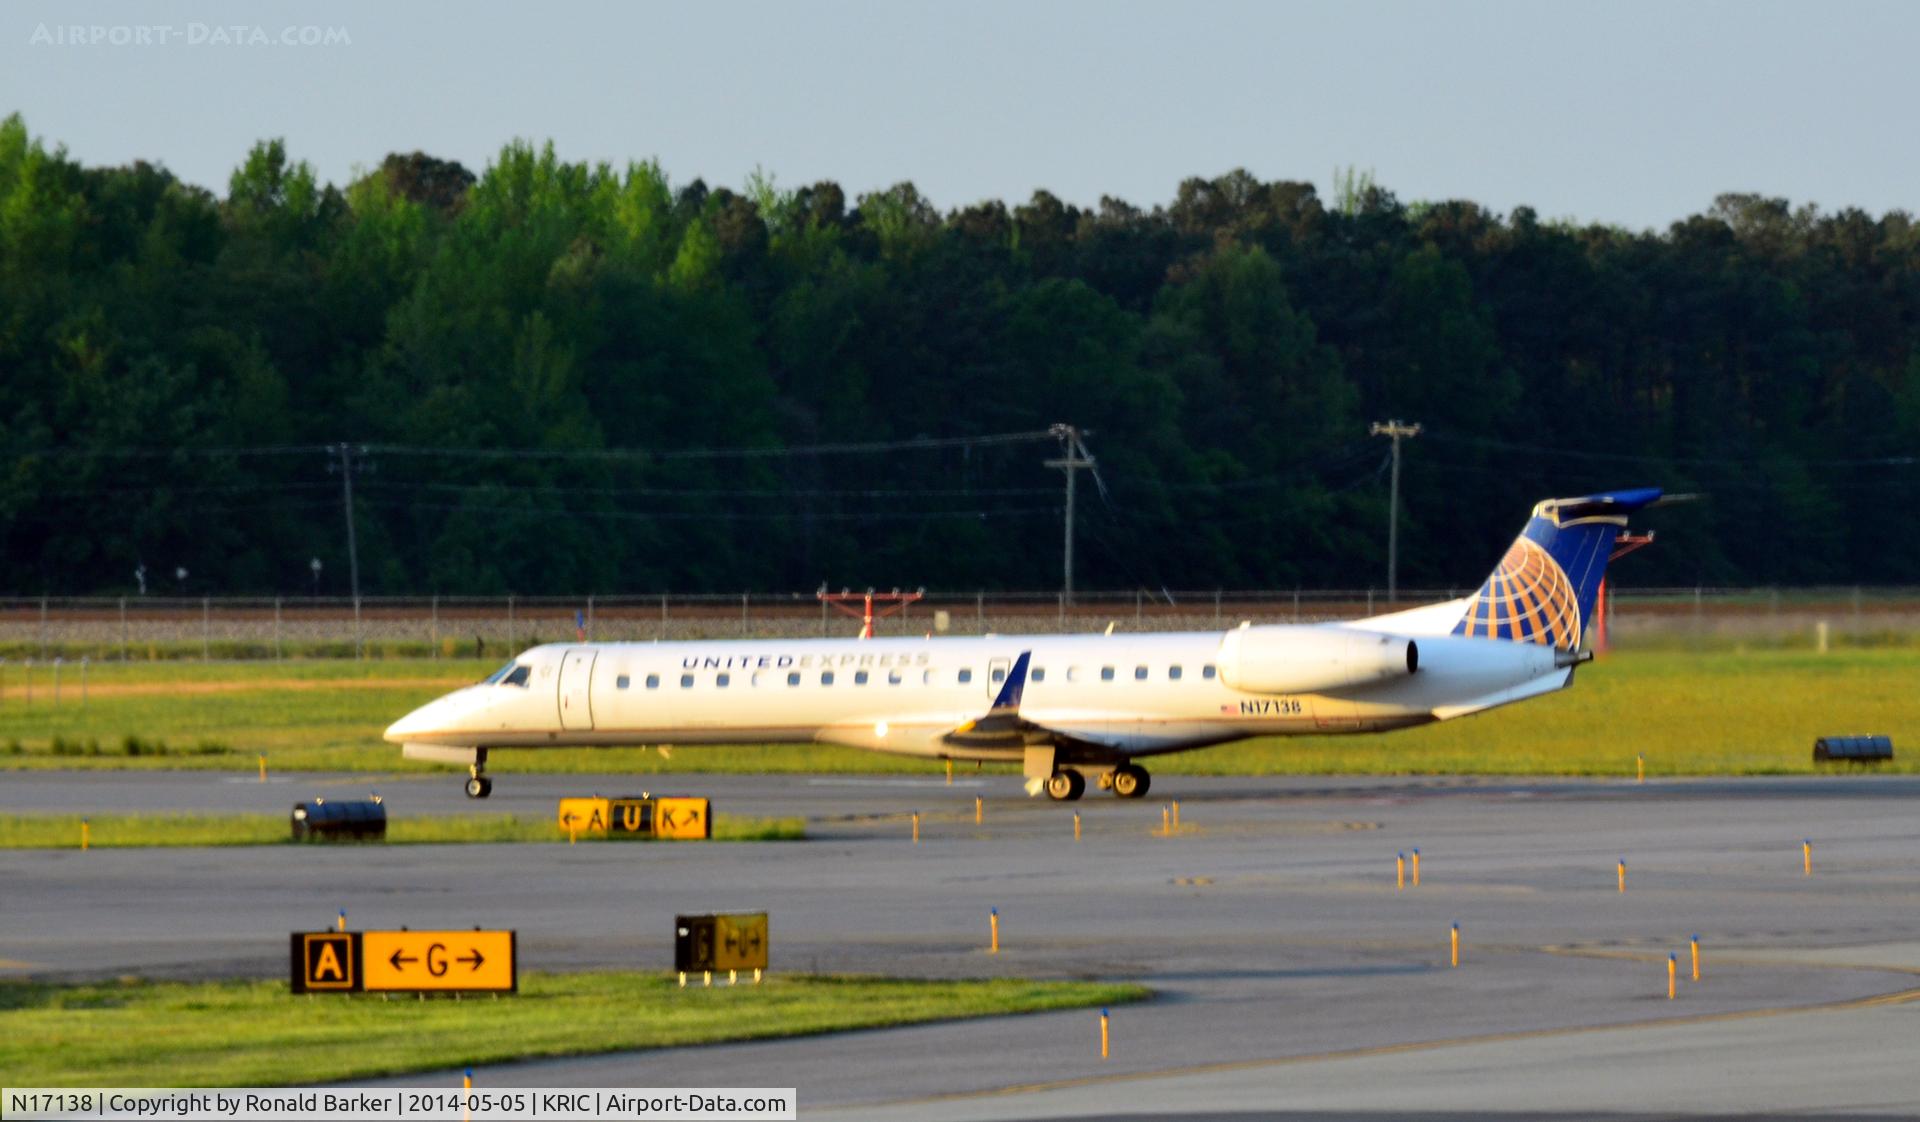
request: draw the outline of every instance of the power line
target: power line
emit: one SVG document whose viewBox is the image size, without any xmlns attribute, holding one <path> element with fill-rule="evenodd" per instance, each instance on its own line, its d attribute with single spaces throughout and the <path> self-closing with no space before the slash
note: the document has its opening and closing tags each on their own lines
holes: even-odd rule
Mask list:
<svg viewBox="0 0 1920 1122">
<path fill-rule="evenodd" d="M 10 449 L 7 454 L 19 460 L 34 458 L 120 458 L 124 459 L 305 456 L 329 450 L 327 445 L 270 445 L 266 446 L 217 446 L 201 448 L 187 447 L 154 448 L 137 446 L 75 447 L 32 447 Z"/>
<path fill-rule="evenodd" d="M 266 493 L 277 494 L 297 491 L 334 490 L 333 482 L 267 482 L 259 483 L 181 487 L 165 484 L 154 484 L 134 487 L 56 488 L 37 491 L 35 495 L 45 498 L 59 498 L 189 496 L 223 494 L 245 495 Z"/>
<path fill-rule="evenodd" d="M 1049 495 L 1055 494 L 1052 488 L 967 488 L 877 489 L 752 488 L 577 487 L 491 483 L 446 483 L 397 481 L 362 483 L 363 490 L 413 490 L 460 493 L 482 492 L 569 496 L 681 498 L 698 499 L 725 498 L 763 498 L 783 500 L 798 498 L 896 499 L 903 498 L 970 498 Z"/>
<path fill-rule="evenodd" d="M 617 448 L 595 449 L 512 448 L 468 448 L 386 443 L 356 443 L 363 452 L 395 456 L 490 460 L 664 461 L 719 459 L 767 459 L 967 448 L 1045 442 L 1056 438 L 1049 430 L 948 437 L 916 437 L 885 441 L 843 442 L 725 448 Z M 12 448 L 6 453 L 16 458 L 160 458 L 337 454 L 336 444 L 304 444 L 296 445 L 185 447 L 160 448 L 135 446 Z"/>
<path fill-rule="evenodd" d="M 663 461 L 727 459 L 771 459 L 966 448 L 1041 442 L 1056 438 L 1049 431 L 954 437 L 919 437 L 888 441 L 822 443 L 807 445 L 703 449 L 478 449 L 386 444 L 369 444 L 364 446 L 369 452 L 388 455 L 458 459 L 508 460 Z"/>
<path fill-rule="evenodd" d="M 1713 458 L 1634 454 L 1580 450 L 1557 446 L 1530 445 L 1491 438 L 1449 434 L 1441 430 L 1425 433 L 1430 440 L 1500 450 L 1541 454 L 1555 457 L 1656 465 L 1714 465 L 1747 467 L 1783 462 L 1812 466 L 1908 466 L 1920 463 L 1920 456 L 1908 455 L 1882 457 L 1815 460 L 1796 457 L 1749 457 Z"/>
<path fill-rule="evenodd" d="M 847 522 L 884 521 L 919 521 L 935 518 L 960 518 L 974 520 L 1057 516 L 1062 508 L 1052 507 L 1010 509 L 996 508 L 920 511 L 865 510 L 830 512 L 806 512 L 787 510 L 756 512 L 722 511 L 696 513 L 675 511 L 635 511 L 459 504 L 438 504 L 375 499 L 360 501 L 365 507 L 413 512 L 426 511 L 515 516 L 533 519 L 590 518 L 623 521 L 754 523 L 796 521 Z"/>
<path fill-rule="evenodd" d="M 664 461 L 718 459 L 770 459 L 948 449 L 1045 442 L 1058 439 L 1050 430 L 953 437 L 918 437 L 891 441 L 841 442 L 783 446 L 691 449 L 620 448 L 603 449 L 471 448 L 400 444 L 360 443 L 367 452 L 400 457 L 488 460 Z M 182 447 L 107 446 L 103 447 L 12 447 L 0 453 L 17 461 L 36 459 L 206 459 L 228 457 L 292 457 L 335 454 L 332 444 Z M 1696 457 L 1602 451 L 1533 444 L 1427 429 L 1421 434 L 1433 441 L 1565 458 L 1659 465 L 1722 465 L 1747 466 L 1777 462 L 1775 457 Z M 1786 462 L 1817 466 L 1912 466 L 1920 463 L 1920 452 L 1877 457 L 1823 459 L 1787 458 Z"/>
</svg>

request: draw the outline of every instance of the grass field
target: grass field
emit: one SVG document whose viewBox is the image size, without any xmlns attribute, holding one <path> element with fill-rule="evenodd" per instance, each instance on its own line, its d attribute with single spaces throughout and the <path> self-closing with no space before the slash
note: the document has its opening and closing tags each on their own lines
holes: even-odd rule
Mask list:
<svg viewBox="0 0 1920 1122">
<path fill-rule="evenodd" d="M 284 815 L 250 814 L 226 815 L 115 814 L 90 816 L 88 824 L 89 845 L 106 848 L 291 844 L 289 822 Z M 567 838 L 550 818 L 495 814 L 398 818 L 389 823 L 386 844 L 509 843 L 567 843 Z M 0 815 L 0 848 L 72 848 L 80 845 L 82 817 L 77 815 Z M 749 818 L 721 815 L 714 818 L 712 841 L 797 841 L 805 837 L 804 818 Z M 582 844 L 647 844 L 641 841 L 584 839 Z M 663 845 L 684 843 L 660 840 Z"/>
<path fill-rule="evenodd" d="M 769 975 L 763 985 L 680 989 L 669 976 L 603 972 L 557 975 L 523 974 L 515 996 L 463 1000 L 290 995 L 286 981 L 157 982 L 138 980 L 77 985 L 0 982 L 0 1068 L 10 1086 L 233 1086 L 309 1084 L 538 1058 L 821 1033 L 938 1020 L 1126 1003 L 1148 995 L 1136 985 L 1014 980 L 946 981 Z"/>
<path fill-rule="evenodd" d="M 1161 774 L 1624 774 L 1644 752 L 1649 775 L 1810 773 L 1810 744 L 1821 734 L 1885 733 L 1899 746 L 1920 744 L 1920 650 L 1618 652 L 1581 669 L 1569 691 L 1480 716 L 1387 735 L 1271 739 L 1160 758 L 1152 766 Z M 19 666 L 9 667 L 0 700 L 0 768 L 189 768 L 251 773 L 262 754 L 272 768 L 396 773 L 436 770 L 408 760 L 378 738 L 385 725 L 412 708 L 493 668 L 480 662 L 422 661 L 205 664 L 137 664 L 92 668 L 84 709 L 70 670 L 57 707 L 43 666 L 28 706 Z M 941 765 L 839 747 L 763 745 L 719 748 L 499 751 L 489 764 L 494 772 L 933 772 Z M 1920 760 L 1903 749 L 1889 770 L 1920 771 Z"/>
</svg>

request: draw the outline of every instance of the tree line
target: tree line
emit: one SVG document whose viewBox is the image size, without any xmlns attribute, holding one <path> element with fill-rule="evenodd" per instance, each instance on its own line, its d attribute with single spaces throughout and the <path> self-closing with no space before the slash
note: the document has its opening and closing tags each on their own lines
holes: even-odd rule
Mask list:
<svg viewBox="0 0 1920 1122">
<path fill-rule="evenodd" d="M 278 140 L 255 145 L 219 197 L 154 165 L 85 167 L 11 117 L 0 123 L 0 593 L 346 591 L 345 473 L 351 473 L 361 589 L 370 594 L 807 590 L 816 586 L 1045 589 L 1060 580 L 1062 482 L 1050 425 L 1077 425 L 1099 466 L 1079 479 L 1077 584 L 1100 589 L 1354 587 L 1384 580 L 1388 446 L 1367 425 L 1393 417 L 1425 426 L 1403 449 L 1402 586 L 1473 585 L 1540 497 L 1648 484 L 1707 497 L 1648 517 L 1661 539 L 1621 572 L 1629 584 L 1920 582 L 1920 238 L 1912 219 L 1734 193 L 1659 232 L 1548 220 L 1523 206 L 1504 216 L 1467 201 L 1411 203 L 1351 172 L 1325 198 L 1310 184 L 1230 174 L 1182 180 L 1171 204 L 1144 209 L 1111 197 L 1085 209 L 1045 193 L 942 210 L 908 183 L 851 198 L 832 181 L 790 188 L 759 174 L 737 189 L 671 181 L 658 163 L 569 164 L 548 145 L 509 143 L 481 174 L 421 153 L 394 155 L 344 187 L 322 182 Z"/>
</svg>

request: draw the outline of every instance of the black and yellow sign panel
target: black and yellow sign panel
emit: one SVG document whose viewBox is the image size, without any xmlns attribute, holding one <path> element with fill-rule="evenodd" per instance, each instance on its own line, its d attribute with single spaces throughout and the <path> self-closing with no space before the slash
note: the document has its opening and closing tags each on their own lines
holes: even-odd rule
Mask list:
<svg viewBox="0 0 1920 1122">
<path fill-rule="evenodd" d="M 564 798 L 559 800 L 557 818 L 559 829 L 570 836 L 599 837 L 654 837 L 675 840 L 708 839 L 712 832 L 710 801 L 706 798 L 672 797 L 616 797 Z"/>
<path fill-rule="evenodd" d="M 766 913 L 735 913 L 685 916 L 676 916 L 675 969 L 681 971 L 744 970 L 767 969 L 769 960 L 768 917 Z"/>
<path fill-rule="evenodd" d="M 580 798 L 562 798 L 559 802 L 557 818 L 561 831 L 575 835 L 649 837 L 653 835 L 655 800 L 645 797 L 602 797 Z"/>
<path fill-rule="evenodd" d="M 293 933 L 291 939 L 292 961 L 292 993 L 325 992 L 360 992 L 362 985 L 360 966 L 360 932 L 322 932 L 318 933 Z"/>
<path fill-rule="evenodd" d="M 292 933 L 292 989 L 293 993 L 421 991 L 474 992 L 515 992 L 518 988 L 515 931 L 384 931 Z"/>
<path fill-rule="evenodd" d="M 605 798 L 576 798 L 559 799 L 557 819 L 561 832 L 582 835 L 604 835 L 608 832 L 609 810 L 609 800 Z"/>
<path fill-rule="evenodd" d="M 654 832 L 655 800 L 647 798 L 614 798 L 607 800 L 608 833 L 650 837 Z"/>
<path fill-rule="evenodd" d="M 369 931 L 362 933 L 364 988 L 368 991 L 477 991 L 510 992 L 516 990 L 515 933 L 511 931 L 466 931 Z"/>
<path fill-rule="evenodd" d="M 710 801 L 705 798 L 677 798 L 663 797 L 655 800 L 653 829 L 656 837 L 679 840 L 707 839 L 711 837 Z"/>
<path fill-rule="evenodd" d="M 714 916 L 716 929 L 714 963 L 715 970 L 735 970 L 766 969 L 768 965 L 768 916 L 764 913 L 747 914 L 722 914 Z"/>
</svg>

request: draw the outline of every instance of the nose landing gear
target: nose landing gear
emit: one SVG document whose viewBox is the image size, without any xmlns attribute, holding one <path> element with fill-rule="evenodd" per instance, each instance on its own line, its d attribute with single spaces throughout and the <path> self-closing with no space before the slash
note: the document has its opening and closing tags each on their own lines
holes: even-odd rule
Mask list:
<svg viewBox="0 0 1920 1122">
<path fill-rule="evenodd" d="M 491 795 L 492 787 L 492 779 L 484 774 L 484 755 L 469 767 L 469 777 L 465 785 L 465 794 L 471 799 L 484 799 Z"/>
</svg>

